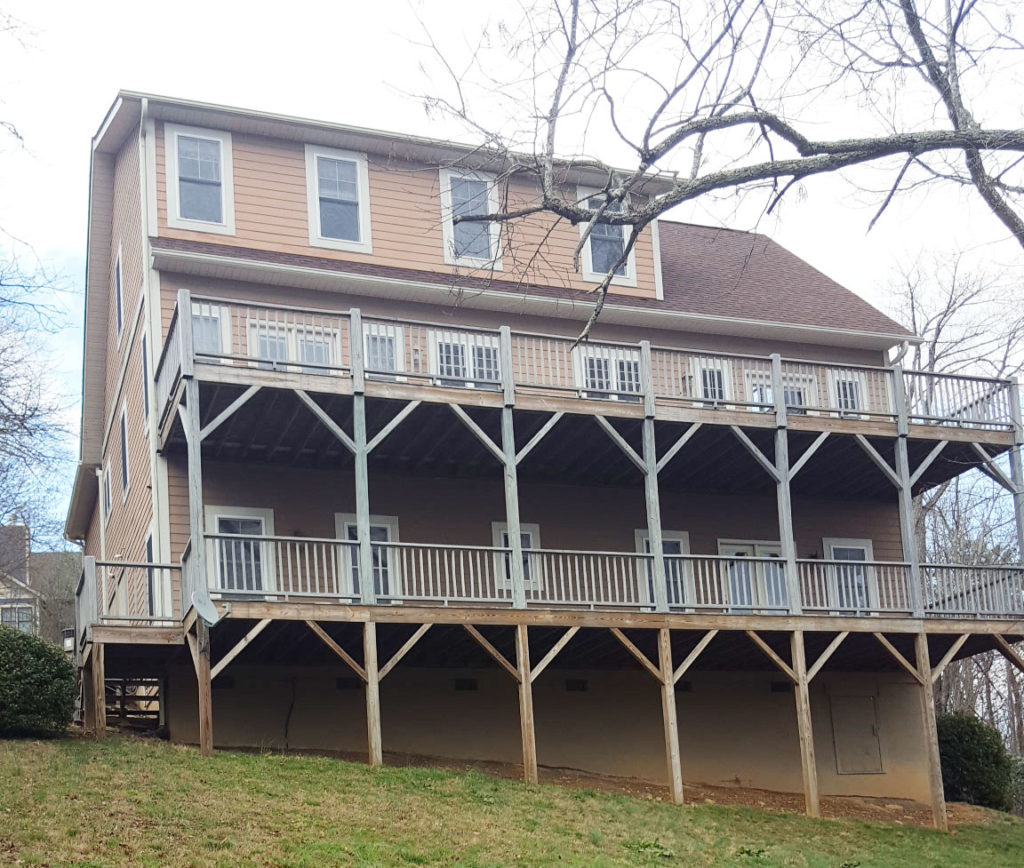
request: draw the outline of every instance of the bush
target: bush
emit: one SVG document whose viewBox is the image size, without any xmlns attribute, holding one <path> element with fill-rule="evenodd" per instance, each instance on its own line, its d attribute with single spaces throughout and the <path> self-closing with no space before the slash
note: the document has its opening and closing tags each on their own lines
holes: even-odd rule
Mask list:
<svg viewBox="0 0 1024 868">
<path fill-rule="evenodd" d="M 0 627 L 0 736 L 17 735 L 52 736 L 62 733 L 71 722 L 74 710 L 75 688 L 75 669 L 62 650 L 57 646 L 38 638 L 7 627 Z"/>
<path fill-rule="evenodd" d="M 1008 811 L 1013 809 L 1012 763 L 999 732 L 968 713 L 954 713 L 937 717 L 937 726 L 943 784 L 947 799 Z"/>
</svg>

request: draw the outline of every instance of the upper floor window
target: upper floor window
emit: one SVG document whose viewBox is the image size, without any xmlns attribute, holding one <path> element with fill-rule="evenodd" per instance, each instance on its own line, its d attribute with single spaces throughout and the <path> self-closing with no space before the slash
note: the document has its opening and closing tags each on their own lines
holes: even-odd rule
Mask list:
<svg viewBox="0 0 1024 868">
<path fill-rule="evenodd" d="M 123 329 L 123 283 L 122 260 L 122 252 L 119 244 L 114 270 L 114 284 L 117 334 L 119 339 Z"/>
<path fill-rule="evenodd" d="M 636 286 L 635 253 L 631 250 L 625 262 L 617 265 L 622 256 L 628 235 L 628 226 L 597 222 L 592 228 L 584 246 L 582 258 L 584 280 L 597 282 L 603 280 L 609 271 L 613 271 L 612 284 Z M 580 188 L 579 193 L 579 201 L 588 209 L 597 210 L 605 203 L 605 197 L 597 191 Z M 606 208 L 605 214 L 622 213 L 622 203 L 613 203 Z M 586 231 L 586 224 L 581 224 L 581 234 Z"/>
<path fill-rule="evenodd" d="M 127 416 L 126 405 L 123 405 L 120 416 L 119 426 L 121 455 L 120 456 L 120 467 L 122 487 L 122 499 L 126 498 L 130 485 L 128 445 L 127 440 Z"/>
<path fill-rule="evenodd" d="M 167 124 L 165 128 L 165 141 L 167 172 L 167 219 L 169 227 L 227 234 L 234 234 L 233 176 L 231 135 L 225 132 L 213 131 Z"/>
<path fill-rule="evenodd" d="M 101 476 L 101 488 L 103 511 L 103 517 L 104 523 L 109 520 L 111 512 L 111 489 L 109 464 L 103 468 Z"/>
<path fill-rule="evenodd" d="M 142 334 L 140 344 L 140 351 L 142 374 L 142 398 L 144 415 L 144 419 L 148 421 L 149 413 L 149 383 L 147 343 L 145 334 Z"/>
<path fill-rule="evenodd" d="M 365 253 L 372 253 L 370 224 L 367 159 L 364 154 L 306 145 L 307 194 L 309 209 L 309 232 L 311 245 Z"/>
<path fill-rule="evenodd" d="M 446 169 L 441 171 L 441 190 L 445 262 L 449 264 L 501 269 L 500 227 L 497 222 L 481 220 L 455 222 L 455 217 L 461 217 L 492 214 L 498 211 L 497 190 L 492 176 L 480 173 L 463 173 Z"/>
</svg>

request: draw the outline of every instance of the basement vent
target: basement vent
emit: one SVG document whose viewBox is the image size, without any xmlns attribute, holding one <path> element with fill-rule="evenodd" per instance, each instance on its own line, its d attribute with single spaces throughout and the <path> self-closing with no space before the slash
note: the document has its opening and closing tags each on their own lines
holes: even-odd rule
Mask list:
<svg viewBox="0 0 1024 868">
<path fill-rule="evenodd" d="M 212 680 L 211 685 L 212 689 L 222 689 L 220 690 L 233 689 L 235 686 L 235 681 L 233 677 L 222 675 Z"/>
<path fill-rule="evenodd" d="M 693 686 L 691 681 L 681 681 L 676 684 L 675 688 L 676 692 L 690 693 L 693 692 Z"/>
<path fill-rule="evenodd" d="M 455 691 L 478 691 L 478 681 L 474 678 L 455 678 L 453 684 Z"/>
<path fill-rule="evenodd" d="M 351 677 L 338 677 L 336 680 L 336 690 L 356 690 L 360 689 L 362 683 L 359 678 Z"/>
<path fill-rule="evenodd" d="M 567 692 L 586 692 L 588 689 L 588 682 L 584 679 L 566 679 L 565 684 L 565 688 Z"/>
<path fill-rule="evenodd" d="M 792 683 L 788 681 L 772 681 L 770 685 L 770 692 L 775 693 L 788 693 L 792 691 Z"/>
</svg>

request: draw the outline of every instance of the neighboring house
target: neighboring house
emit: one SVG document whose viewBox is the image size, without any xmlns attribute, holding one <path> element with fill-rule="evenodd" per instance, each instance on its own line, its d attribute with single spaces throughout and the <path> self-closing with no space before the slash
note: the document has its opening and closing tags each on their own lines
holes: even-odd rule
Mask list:
<svg viewBox="0 0 1024 868">
<path fill-rule="evenodd" d="M 30 584 L 30 536 L 28 528 L 21 524 L 0 525 L 0 625 L 35 635 L 39 630 L 40 593 Z"/>
<path fill-rule="evenodd" d="M 32 588 L 39 593 L 39 636 L 57 644 L 62 644 L 66 631 L 74 629 L 75 619 L 74 603 L 77 585 L 81 575 L 82 555 L 76 551 L 57 551 L 53 552 L 32 552 L 29 556 L 29 569 Z"/>
<path fill-rule="evenodd" d="M 803 792 L 812 814 L 822 793 L 930 800 L 938 826 L 945 822 L 930 682 L 950 660 L 998 647 L 1018 664 L 1024 584 L 1020 565 L 921 564 L 913 532 L 912 497 L 978 466 L 1013 490 L 1021 528 L 1020 397 L 1012 381 L 915 373 L 887 361 L 915 336 L 766 237 L 660 220 L 643 233 L 589 341 L 574 342 L 594 303 L 590 290 L 624 243 L 621 229 L 596 225 L 575 273 L 571 259 L 582 230 L 539 214 L 508 227 L 451 218 L 535 201 L 538 187 L 525 169 L 496 184 L 503 170 L 485 151 L 436 141 L 124 92 L 101 124 L 92 149 L 81 458 L 66 534 L 85 543 L 76 639 L 89 727 L 103 732 L 105 679 L 160 678 L 161 715 L 175 742 L 360 751 L 379 764 L 383 751 L 518 763 L 535 780 L 538 763 L 662 781 L 681 802 L 683 779 Z M 601 171 L 567 165 L 560 180 L 586 197 L 605 183 Z M 634 195 L 658 194 L 656 178 Z M 996 457 L 1012 453 L 1010 476 Z"/>
</svg>

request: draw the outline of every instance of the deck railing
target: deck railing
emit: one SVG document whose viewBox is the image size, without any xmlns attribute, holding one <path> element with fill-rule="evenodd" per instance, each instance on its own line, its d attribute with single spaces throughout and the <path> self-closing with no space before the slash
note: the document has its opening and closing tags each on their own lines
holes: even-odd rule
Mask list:
<svg viewBox="0 0 1024 868">
<path fill-rule="evenodd" d="M 525 394 L 561 394 L 593 399 L 641 402 L 647 363 L 655 402 L 705 409 L 718 408 L 764 414 L 774 409 L 774 390 L 780 387 L 791 414 L 890 422 L 898 416 L 898 393 L 905 393 L 907 412 L 912 423 L 1004 430 L 1013 428 L 1012 381 L 903 370 L 900 390 L 894 380 L 899 369 L 786 358 L 776 362 L 769 356 L 731 354 L 658 346 L 650 347 L 649 363 L 640 344 L 589 341 L 576 346 L 572 337 L 511 331 L 507 356 L 502 353 L 500 330 L 376 317 L 363 319 L 359 336 L 353 337 L 352 312 L 299 308 L 193 296 L 181 291 L 156 372 L 156 401 L 163 412 L 188 356 L 198 361 L 320 375 L 347 375 L 351 369 L 353 340 L 360 343 L 367 378 L 432 386 L 495 390 L 500 388 L 503 365 L 508 364 L 516 387 Z"/>
<path fill-rule="evenodd" d="M 89 627 L 99 623 L 126 625 L 171 624 L 181 618 L 182 608 L 174 603 L 174 588 L 180 584 L 180 567 L 176 565 L 119 561 L 98 561 L 91 557 L 84 557 L 81 576 L 76 591 L 75 607 L 76 625 L 76 644 L 80 647 Z"/>
<path fill-rule="evenodd" d="M 223 598 L 272 599 L 310 598 L 329 602 L 356 603 L 361 601 L 358 542 L 346 540 L 214 534 L 206 535 L 209 589 Z M 399 542 L 372 542 L 373 600 L 379 603 L 513 606 L 511 550 L 503 547 Z M 633 552 L 524 549 L 523 562 L 526 607 L 654 610 L 654 556 Z M 673 612 L 790 613 L 790 581 L 782 558 L 689 554 L 663 556 L 668 607 Z M 806 560 L 796 562 L 801 610 L 813 614 L 910 616 L 913 610 L 910 566 L 902 562 Z M 923 567 L 926 617 L 1018 617 L 1024 613 L 1024 567 L 927 565 Z"/>
</svg>

